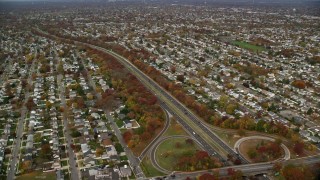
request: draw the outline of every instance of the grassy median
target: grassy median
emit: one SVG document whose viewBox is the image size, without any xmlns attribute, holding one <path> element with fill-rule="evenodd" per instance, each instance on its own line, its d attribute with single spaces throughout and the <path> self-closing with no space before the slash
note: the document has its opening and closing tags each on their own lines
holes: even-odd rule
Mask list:
<svg viewBox="0 0 320 180">
<path fill-rule="evenodd" d="M 196 143 L 190 144 L 186 143 L 186 138 L 172 138 L 174 139 L 170 139 L 166 140 L 159 145 L 157 150 L 156 151 L 156 159 L 159 165 L 163 168 L 170 171 L 174 171 L 178 169 L 176 169 L 176 164 L 180 159 L 181 157 L 193 155 L 196 151 L 200 149 Z"/>
</svg>

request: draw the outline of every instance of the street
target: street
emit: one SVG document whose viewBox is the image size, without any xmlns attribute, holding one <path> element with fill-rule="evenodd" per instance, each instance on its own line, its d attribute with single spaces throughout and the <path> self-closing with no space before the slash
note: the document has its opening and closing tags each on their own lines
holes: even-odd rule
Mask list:
<svg viewBox="0 0 320 180">
<path fill-rule="evenodd" d="M 29 90 L 26 90 L 25 94 L 25 98 L 23 103 L 23 107 L 21 109 L 21 116 L 18 122 L 16 133 L 16 137 L 17 137 L 14 144 L 12 145 L 14 146 L 13 149 L 12 156 L 9 166 L 10 170 L 8 172 L 7 180 L 11 180 L 14 179 L 16 171 L 18 167 L 19 162 L 20 150 L 20 146 L 22 138 L 22 134 L 23 134 L 25 120 L 28 110 L 25 105 L 25 104 L 28 100 L 30 94 Z M 32 85 L 33 81 L 32 80 L 32 72 L 33 74 L 35 64 L 34 63 L 34 59 L 33 62 L 32 62 L 28 76 L 28 80 L 27 81 L 29 85 Z"/>
<path fill-rule="evenodd" d="M 72 144 L 72 137 L 70 136 L 70 132 L 71 133 L 69 129 L 66 111 L 64 111 L 62 115 L 64 128 L 65 128 L 64 133 L 67 142 L 67 146 L 69 161 L 71 175 L 71 179 L 74 180 L 78 180 L 80 179 L 79 172 L 78 168 L 76 166 L 77 162 L 76 161 L 76 156 L 73 150 L 70 145 Z M 64 110 L 66 110 L 67 106 L 66 107 L 65 92 L 65 86 L 63 81 L 62 83 L 62 79 L 63 77 L 60 73 L 57 77 L 57 82 L 59 86 L 60 95 L 61 101 L 62 107 L 63 105 Z"/>
<path fill-rule="evenodd" d="M 139 158 L 135 157 L 131 150 L 128 148 L 124 140 L 123 139 L 122 134 L 120 131 L 113 118 L 110 114 L 106 109 L 104 109 L 104 113 L 105 113 L 107 118 L 111 124 L 112 129 L 113 129 L 115 134 L 123 148 L 127 156 L 133 171 L 137 179 L 144 179 L 145 177 L 145 176 L 141 168 L 140 167 L 140 162 Z M 87 74 L 87 79 L 89 84 L 93 89 L 94 93 L 99 100 L 102 98 L 101 95 L 96 92 L 96 87 L 94 82 L 92 79 L 92 78 L 88 71 Z M 81 58 L 81 62 L 84 67 L 85 67 L 83 60 Z M 86 67 L 85 70 L 87 71 Z"/>
</svg>

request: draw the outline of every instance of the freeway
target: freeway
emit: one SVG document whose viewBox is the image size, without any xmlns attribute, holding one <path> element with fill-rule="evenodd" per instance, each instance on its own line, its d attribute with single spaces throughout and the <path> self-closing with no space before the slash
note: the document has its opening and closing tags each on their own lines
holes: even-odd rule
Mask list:
<svg viewBox="0 0 320 180">
<path fill-rule="evenodd" d="M 129 70 L 150 90 L 155 93 L 158 98 L 163 102 L 163 106 L 167 106 L 166 109 L 168 109 L 170 113 L 178 119 L 178 120 L 194 137 L 196 139 L 201 143 L 202 143 L 206 151 L 211 155 L 217 156 L 220 160 L 225 161 L 225 158 L 217 153 L 216 149 L 221 149 L 227 151 L 227 153 L 234 156 L 239 157 L 242 163 L 248 163 L 244 158 L 240 156 L 230 147 L 225 143 L 213 132 L 208 128 L 201 123 L 202 121 L 187 108 L 176 99 L 169 93 L 161 87 L 155 82 L 127 60 L 124 58 L 113 52 L 100 47 L 80 42 L 75 44 L 85 45 L 112 55 L 122 64 Z"/>
<path fill-rule="evenodd" d="M 150 78 L 138 69 L 127 60 L 124 58 L 113 52 L 100 47 L 85 43 L 74 41 L 77 44 L 91 47 L 91 48 L 99 50 L 112 55 L 115 57 L 137 77 L 148 88 L 157 95 L 158 99 L 160 99 L 168 108 L 170 113 L 176 117 L 178 117 L 180 123 L 186 124 L 190 126 L 190 128 L 194 130 L 192 133 L 197 140 L 201 139 L 205 141 L 204 145 L 207 147 L 206 144 L 209 141 L 218 143 L 219 146 L 230 154 L 238 157 L 238 154 L 234 150 L 225 143 L 213 132 L 208 128 L 201 123 L 201 120 L 191 112 L 182 104 L 173 97 L 165 90 Z M 228 168 L 233 168 L 239 170 L 243 170 L 244 174 L 253 173 L 260 173 L 264 171 L 270 171 L 273 165 L 272 161 L 271 163 L 263 163 L 247 164 L 236 166 L 232 166 L 224 168 L 218 169 L 225 173 Z M 288 160 L 282 162 L 286 164 L 290 163 L 295 164 L 299 164 L 303 163 L 307 165 L 309 164 L 320 163 L 320 155 L 315 156 L 310 156 L 305 158 L 293 159 Z M 182 178 L 190 176 L 194 177 L 202 173 L 206 173 L 209 171 L 197 171 L 195 172 L 181 173 L 177 173 L 177 177 L 181 177 Z M 243 157 L 239 156 L 242 162 L 243 163 L 248 163 Z M 39 31 L 50 36 L 60 38 L 56 36 L 53 36 L 45 32 L 38 30 Z M 211 143 L 208 149 L 214 150 Z M 201 144 L 203 142 L 199 141 Z"/>
<path fill-rule="evenodd" d="M 112 51 L 90 44 L 77 41 L 72 41 L 77 45 L 86 46 L 109 54 L 114 57 L 132 73 L 150 90 L 157 96 L 160 101 L 168 107 L 170 113 L 177 118 L 180 123 L 195 137 L 201 143 L 203 143 L 204 149 L 211 155 L 218 157 L 221 161 L 226 162 L 226 156 L 223 157 L 221 154 L 225 152 L 225 151 L 232 156 L 239 157 L 242 163 L 249 163 L 241 156 L 230 147 L 213 132 L 207 127 L 203 125 L 201 119 L 199 118 L 192 112 L 176 99 L 169 93 L 154 81 L 136 67 L 129 61 L 123 57 L 117 54 Z M 60 38 L 59 37 L 51 35 L 41 30 L 35 29 L 42 33 L 56 38 Z M 219 154 L 218 154 L 216 150 L 219 150 Z"/>
</svg>

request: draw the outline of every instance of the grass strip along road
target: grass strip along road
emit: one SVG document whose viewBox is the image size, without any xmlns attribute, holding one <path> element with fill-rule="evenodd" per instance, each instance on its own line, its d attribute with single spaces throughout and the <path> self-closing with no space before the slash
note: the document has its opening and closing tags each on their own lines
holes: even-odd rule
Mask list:
<svg viewBox="0 0 320 180">
<path fill-rule="evenodd" d="M 185 116 L 189 116 L 194 117 L 188 120 L 183 120 L 179 117 L 180 122 L 185 122 L 181 125 L 187 124 L 186 122 L 193 122 L 193 124 L 199 125 L 200 129 L 206 129 L 206 131 L 203 131 L 203 134 L 208 133 L 213 135 L 206 135 L 213 139 L 211 141 L 216 141 L 219 145 L 223 146 L 222 148 L 231 154 L 238 154 L 235 152 L 218 137 L 211 131 L 204 126 L 199 120 L 198 118 L 167 92 L 160 87 L 160 86 L 125 59 L 111 51 L 99 47 L 84 43 L 74 41 L 76 44 L 88 46 L 95 49 L 111 54 L 116 57 L 123 64 L 125 64 L 125 67 L 130 67 L 129 70 L 135 69 L 134 71 L 138 78 L 143 82 L 147 82 L 146 87 L 153 87 L 149 90 L 157 89 L 156 93 L 157 92 L 164 93 L 156 96 L 165 103 L 162 104 L 171 107 L 175 105 L 178 105 L 169 111 L 172 115 L 176 115 L 174 112 L 178 110 L 179 114 Z M 261 163 L 247 164 L 238 166 L 234 166 L 222 168 L 218 168 L 215 170 L 219 170 L 221 174 L 226 173 L 228 168 L 233 168 L 238 170 L 242 170 L 243 174 L 250 174 L 254 173 L 255 174 L 260 173 L 266 171 L 271 171 L 273 166 L 273 162 L 266 163 Z M 291 159 L 283 162 L 283 164 L 302 164 L 309 165 L 314 164 L 320 162 L 320 155 L 314 155 L 316 156 L 311 156 L 303 158 L 295 159 Z M 213 170 L 204 170 L 202 171 L 188 172 L 184 172 L 176 173 L 177 178 L 195 177 L 201 174 L 206 173 Z M 40 30 L 37 31 L 56 38 L 63 39 L 56 36 L 54 36 Z M 240 156 L 242 161 L 247 162 L 247 161 Z M 197 133 L 199 131 L 193 131 Z M 199 136 L 193 136 L 196 137 L 201 137 Z M 190 135 L 190 131 L 188 130 L 188 131 Z M 197 122 L 193 121 L 197 120 Z M 197 140 L 200 138 L 196 138 Z"/>
<path fill-rule="evenodd" d="M 150 78 L 142 72 L 127 60 L 121 56 L 113 52 L 100 47 L 84 43 L 78 42 L 76 44 L 89 46 L 91 48 L 99 50 L 112 55 L 132 73 L 150 90 L 157 96 L 160 101 L 161 99 L 162 106 L 166 107 L 165 109 L 169 110 L 170 113 L 177 118 L 177 119 L 185 128 L 188 132 L 190 134 L 202 144 L 204 148 L 210 155 L 217 156 L 220 160 L 225 161 L 225 158 L 220 155 L 216 152 L 215 148 L 219 148 L 221 150 L 225 150 L 229 154 L 235 156 L 239 156 L 242 163 L 249 163 L 242 157 L 241 157 L 235 152 L 215 134 L 208 128 L 201 123 L 201 120 L 170 94 Z"/>
<path fill-rule="evenodd" d="M 220 152 L 225 151 L 232 156 L 239 157 L 242 163 L 248 163 L 244 158 L 240 156 L 230 147 L 214 133 L 211 130 L 201 123 L 201 120 L 170 94 L 154 81 L 136 67 L 129 61 L 123 57 L 117 54 L 112 51 L 90 44 L 77 41 L 72 41 L 77 45 L 86 46 L 109 54 L 113 56 L 144 84 L 147 88 L 153 92 L 161 102 L 162 105 L 167 107 L 166 109 L 181 123 L 190 135 L 191 135 L 201 143 L 206 151 L 211 155 L 218 157 L 221 161 L 225 161 L 225 157 L 223 157 L 216 152 L 215 148 L 220 149 Z M 36 29 L 40 32 L 56 38 L 63 39 L 56 36 L 51 35 L 38 29 Z"/>
</svg>

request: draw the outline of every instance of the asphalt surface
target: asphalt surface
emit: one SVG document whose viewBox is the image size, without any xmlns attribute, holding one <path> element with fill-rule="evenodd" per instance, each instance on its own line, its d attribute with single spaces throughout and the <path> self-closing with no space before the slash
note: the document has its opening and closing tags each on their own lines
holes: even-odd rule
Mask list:
<svg viewBox="0 0 320 180">
<path fill-rule="evenodd" d="M 240 139 L 236 142 L 234 146 L 235 150 L 235 151 L 239 151 L 239 147 L 242 142 L 249 140 L 259 139 L 266 140 L 274 142 L 275 140 L 275 139 L 267 137 L 261 136 L 248 136 L 250 137 L 245 137 Z M 281 143 L 281 145 L 280 145 L 284 151 L 285 153 L 284 157 L 280 159 L 286 160 L 289 160 L 290 158 L 290 151 L 285 145 Z"/>
<path fill-rule="evenodd" d="M 95 49 L 108 53 L 114 56 L 138 78 L 142 82 L 152 91 L 157 95 L 157 96 L 173 113 L 169 111 L 173 116 L 178 117 L 179 122 L 183 125 L 190 126 L 191 122 L 187 120 L 189 119 L 193 122 L 191 130 L 195 128 L 199 131 L 199 129 L 193 125 L 197 124 L 199 128 L 203 131 L 202 133 L 207 135 L 207 136 L 211 137 L 211 141 L 218 143 L 222 148 L 230 154 L 234 156 L 239 156 L 243 164 L 244 165 L 231 166 L 224 168 L 216 169 L 222 172 L 219 173 L 222 174 L 229 168 L 232 168 L 240 170 L 245 174 L 252 173 L 260 173 L 266 171 L 271 171 L 273 164 L 271 163 L 266 163 L 244 164 L 248 163 L 244 158 L 240 156 L 230 147 L 225 143 L 209 129 L 203 125 L 197 116 L 192 113 L 178 101 L 151 79 L 143 73 L 128 61 L 122 57 L 117 54 L 113 52 L 100 47 L 85 43 L 74 41 L 76 44 L 88 46 Z M 287 163 L 299 164 L 303 163 L 307 165 L 309 164 L 320 163 L 320 156 L 318 155 L 316 156 L 311 156 L 304 158 L 296 159 L 292 159 L 282 162 Z M 197 171 L 195 172 L 181 173 L 177 173 L 176 177 L 179 179 L 189 177 L 194 177 L 209 171 Z M 215 151 L 209 144 L 209 147 L 205 140 L 204 145 L 205 149 L 215 152 Z M 192 131 L 193 136 L 198 140 L 197 136 L 199 139 L 203 139 L 200 135 Z M 41 32 L 49 35 L 49 34 L 40 30 Z M 52 37 L 57 37 L 56 35 Z M 199 141 L 201 144 L 203 142 Z M 188 123 L 185 122 L 188 121 Z"/>
<path fill-rule="evenodd" d="M 166 120 L 164 127 L 161 132 L 157 135 L 157 138 L 156 136 L 150 144 L 146 147 L 138 158 L 141 160 L 145 157 L 150 150 L 157 142 L 163 134 L 164 133 L 166 132 L 170 125 L 171 119 L 170 121 L 170 117 L 168 113 L 167 109 L 166 109 L 160 105 L 162 108 L 165 114 Z"/>
<path fill-rule="evenodd" d="M 76 160 L 76 156 L 72 148 L 71 147 L 72 141 L 72 137 L 69 135 L 71 134 L 68 124 L 67 115 L 65 110 L 64 111 L 62 115 L 64 128 L 64 133 L 67 143 L 67 148 L 69 160 L 69 169 L 71 173 L 71 179 L 74 180 L 79 180 L 80 178 L 80 174 L 78 169 L 76 165 L 77 164 Z M 63 81 L 62 83 L 62 78 L 63 78 L 61 74 L 60 73 L 57 77 L 57 82 L 59 86 L 61 104 L 66 111 L 67 108 L 65 97 L 65 86 Z"/>
<path fill-rule="evenodd" d="M 214 171 L 218 171 L 219 173 L 219 177 L 229 176 L 228 175 L 228 169 L 230 168 L 236 170 L 241 170 L 242 172 L 245 176 L 249 176 L 272 172 L 273 168 L 274 162 L 268 162 L 266 163 L 261 163 L 249 164 L 234 166 L 225 167 L 221 168 L 217 168 L 212 170 L 206 170 L 190 172 L 175 172 L 175 177 L 173 178 L 169 176 L 168 175 L 166 179 L 186 179 L 187 177 L 194 178 L 198 177 L 200 175 L 207 173 L 211 173 Z M 282 162 L 283 165 L 291 164 L 298 165 L 304 164 L 305 165 L 310 165 L 315 164 L 320 162 L 320 155 L 315 155 L 317 156 L 312 156 L 301 158 L 296 159 L 292 159 L 285 161 Z M 159 176 L 159 178 L 163 178 L 163 176 Z"/>
<path fill-rule="evenodd" d="M 213 148 L 212 145 L 220 145 L 222 149 L 227 151 L 231 155 L 237 156 L 239 155 L 235 152 L 219 138 L 208 128 L 202 124 L 200 119 L 191 112 L 183 105 L 155 82 L 124 58 L 113 52 L 100 47 L 85 43 L 74 41 L 76 44 L 88 46 L 92 48 L 109 54 L 113 56 L 130 71 L 148 88 L 155 94 L 161 102 L 162 106 L 170 112 L 187 131 L 187 132 L 202 144 L 204 148 L 209 154 L 218 158 L 227 165 L 226 162 L 226 158 L 223 157 L 214 149 L 218 147 Z M 245 159 L 240 157 L 243 163 L 248 163 Z M 48 35 L 48 33 L 38 30 Z"/>
<path fill-rule="evenodd" d="M 128 147 L 123 138 L 121 132 L 116 124 L 114 119 L 106 109 L 104 109 L 104 111 L 108 119 L 115 134 L 123 148 L 127 156 L 131 167 L 137 179 L 144 179 L 145 177 L 145 176 L 140 166 L 140 159 L 136 157 Z M 87 73 L 87 79 L 89 84 L 93 89 L 94 94 L 99 100 L 102 98 L 101 94 L 97 93 L 96 91 L 96 87 L 95 83 L 92 78 L 90 74 L 87 70 L 87 68 L 84 68 Z M 84 67 L 86 67 L 82 59 L 81 58 L 81 62 Z"/>
<path fill-rule="evenodd" d="M 137 179 L 144 179 L 146 178 L 140 166 L 140 162 L 139 158 L 135 157 L 131 150 L 127 146 L 127 145 L 124 140 L 121 132 L 117 126 L 114 119 L 113 118 L 110 114 L 110 113 L 107 112 L 106 114 L 108 119 L 111 124 L 111 126 L 114 131 L 114 132 L 118 139 L 120 144 L 121 144 L 123 148 L 124 146 L 124 150 L 127 156 L 133 171 Z"/>
<path fill-rule="evenodd" d="M 162 106 L 166 109 L 180 122 L 190 135 L 191 135 L 201 143 L 206 151 L 211 155 L 215 156 L 221 160 L 221 161 L 226 162 L 226 159 L 219 155 L 216 151 L 207 141 L 213 141 L 219 144 L 222 144 L 222 149 L 229 148 L 231 153 L 232 154 L 236 154 L 231 148 L 223 143 L 223 141 L 216 137 L 211 131 L 211 130 L 202 125 L 200 120 L 195 116 L 186 108 L 168 93 L 164 90 L 156 83 L 152 80 L 130 63 L 121 57 L 105 49 L 87 44 L 86 45 L 101 51 L 108 53 L 112 55 L 116 58 L 142 82 L 147 87 L 156 94 L 157 98 L 161 100 Z M 190 125 L 190 121 L 190 120 L 196 124 Z M 205 139 L 203 138 L 204 134 L 207 134 Z M 189 121 L 188 123 L 185 121 Z M 197 128 L 197 130 L 194 129 Z M 84 43 L 79 43 L 82 44 Z M 196 127 L 201 127 L 199 128 Z"/>
<path fill-rule="evenodd" d="M 246 160 L 225 143 L 214 133 L 211 130 L 201 123 L 201 120 L 170 94 L 150 78 L 129 62 L 129 61 L 115 53 L 107 50 L 103 48 L 88 44 L 84 43 L 77 43 L 79 44 L 86 45 L 90 47 L 104 52 L 112 55 L 129 70 L 147 87 L 156 94 L 156 95 L 162 102 L 164 107 L 169 110 L 170 113 L 186 128 L 190 134 L 190 131 L 193 137 L 203 144 L 205 150 L 211 155 L 215 156 L 221 160 L 221 161 L 226 162 L 226 159 L 217 153 L 217 152 L 212 146 L 211 142 L 219 146 L 229 154 L 236 157 L 240 158 L 243 165 L 249 162 Z"/>
<path fill-rule="evenodd" d="M 213 142 L 219 145 L 222 149 L 226 151 L 230 154 L 234 156 L 239 157 L 242 163 L 247 163 L 249 162 L 235 152 L 233 150 L 208 128 L 202 124 L 200 119 L 196 116 L 177 100 L 173 97 L 161 87 L 146 75 L 125 59 L 122 57 L 112 52 L 99 47 L 93 46 L 91 45 L 90 47 L 103 51 L 112 55 L 115 57 L 133 73 L 139 78 L 141 82 L 145 84 L 151 90 L 157 95 L 158 99 L 162 100 L 162 106 L 170 112 L 187 131 L 191 135 L 202 144 L 205 150 L 211 155 L 215 156 L 221 160 L 222 162 L 226 162 L 226 159 L 217 153 L 216 149 L 211 146 L 213 145 L 208 142 L 209 141 Z"/>
<path fill-rule="evenodd" d="M 15 173 L 18 167 L 17 165 L 19 164 L 20 146 L 22 138 L 22 134 L 23 134 L 25 120 L 28 110 L 25 105 L 26 101 L 27 102 L 30 95 L 30 93 L 28 89 L 25 93 L 24 105 L 23 106 L 21 109 L 21 116 L 18 122 L 16 133 L 16 137 L 17 137 L 14 144 L 13 145 L 13 149 L 11 161 L 9 162 L 9 166 L 10 170 L 8 172 L 7 176 L 7 180 L 11 180 L 15 178 Z M 27 81 L 29 85 L 32 85 L 33 81 L 32 80 L 32 74 L 34 70 L 34 59 L 31 65 Z M 37 53 L 35 56 L 36 57 Z"/>
<path fill-rule="evenodd" d="M 150 153 L 150 158 L 151 162 L 155 168 L 159 170 L 159 171 L 164 173 L 166 174 L 170 174 L 173 172 L 168 170 L 166 169 L 165 169 L 158 164 L 156 157 L 156 152 L 160 144 L 165 141 L 169 139 L 178 138 L 190 138 L 189 136 L 181 135 L 173 135 L 175 136 L 170 136 L 164 137 L 158 140 L 153 146 Z M 196 143 L 201 147 L 203 146 L 197 141 L 198 140 L 193 139 L 195 143 Z"/>
</svg>

